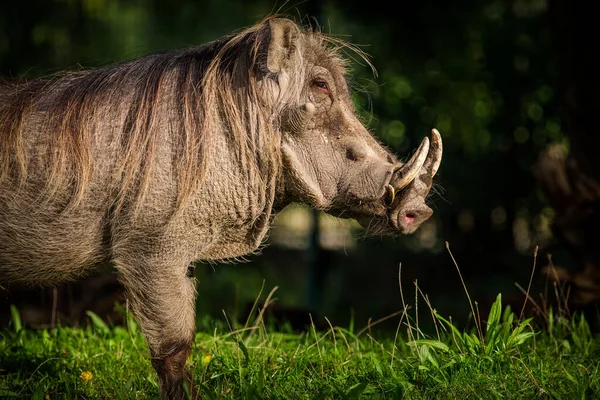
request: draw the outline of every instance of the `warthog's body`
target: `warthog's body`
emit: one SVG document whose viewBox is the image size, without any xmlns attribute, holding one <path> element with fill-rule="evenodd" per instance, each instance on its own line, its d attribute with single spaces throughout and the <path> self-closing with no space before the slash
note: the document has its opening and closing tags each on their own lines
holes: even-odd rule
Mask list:
<svg viewBox="0 0 600 400">
<path fill-rule="evenodd" d="M 263 240 L 273 213 L 292 201 L 300 201 L 315 207 L 358 219 L 376 233 L 411 232 L 432 213 L 424 203 L 442 154 L 438 132 L 434 132 L 430 152 L 427 138 L 410 161 L 402 165 L 376 142 L 354 115 L 336 42 L 321 35 L 303 31 L 289 20 L 271 19 L 240 33 L 198 48 L 155 55 L 99 70 L 70 74 L 60 78 L 0 85 L 0 285 L 16 281 L 44 284 L 75 278 L 101 262 L 114 264 L 149 344 L 163 395 L 182 396 L 182 382 L 190 378 L 184 364 L 194 335 L 195 281 L 187 275 L 191 261 L 237 257 L 255 251 Z"/>
</svg>

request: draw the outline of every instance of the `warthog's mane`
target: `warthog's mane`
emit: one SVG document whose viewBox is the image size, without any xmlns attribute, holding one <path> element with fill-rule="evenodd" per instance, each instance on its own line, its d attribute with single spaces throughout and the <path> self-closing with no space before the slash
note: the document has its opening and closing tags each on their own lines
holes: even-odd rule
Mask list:
<svg viewBox="0 0 600 400">
<path fill-rule="evenodd" d="M 27 121 L 35 115 L 43 115 L 43 122 L 35 127 L 42 131 L 47 141 L 45 196 L 50 199 L 60 188 L 69 187 L 73 193 L 71 204 L 80 202 L 90 183 L 95 162 L 91 149 L 91 131 L 104 125 L 120 112 L 127 115 L 119 134 L 117 170 L 120 181 L 115 206 L 119 207 L 132 199 L 137 208 L 150 184 L 150 172 L 155 161 L 158 146 L 159 126 L 165 106 L 177 130 L 173 136 L 172 157 L 178 188 L 177 204 L 182 207 L 200 186 L 211 160 L 210 141 L 214 132 L 226 132 L 237 153 L 239 165 L 260 179 L 265 186 L 275 185 L 280 163 L 280 116 L 284 107 L 298 103 L 305 86 L 304 50 L 317 51 L 334 60 L 342 70 L 345 64 L 340 49 L 350 49 L 368 62 L 364 53 L 341 40 L 309 29 L 302 29 L 303 39 L 307 46 L 295 49 L 295 61 L 287 75 L 285 91 L 277 90 L 274 83 L 279 77 L 269 72 L 264 65 L 270 33 L 262 28 L 266 20 L 240 32 L 201 46 L 149 55 L 138 59 L 97 69 L 64 73 L 49 77 L 13 82 L 0 82 L 0 182 L 9 179 L 23 183 L 28 179 L 29 156 L 26 149 Z M 275 94 L 271 100 L 264 94 L 270 90 Z"/>
</svg>

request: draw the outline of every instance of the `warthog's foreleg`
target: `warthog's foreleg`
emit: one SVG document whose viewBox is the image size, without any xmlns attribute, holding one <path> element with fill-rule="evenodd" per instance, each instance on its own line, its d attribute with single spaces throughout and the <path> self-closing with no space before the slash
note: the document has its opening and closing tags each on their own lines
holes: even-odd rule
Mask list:
<svg viewBox="0 0 600 400">
<path fill-rule="evenodd" d="M 186 364 L 195 333 L 195 280 L 188 272 L 189 260 L 177 260 L 177 252 L 168 252 L 171 254 L 151 255 L 128 254 L 124 257 L 116 258 L 115 262 L 122 281 L 126 289 L 129 302 L 147 340 L 152 358 L 152 364 L 158 375 L 161 399 L 184 399 L 197 397 L 192 376 Z"/>
</svg>

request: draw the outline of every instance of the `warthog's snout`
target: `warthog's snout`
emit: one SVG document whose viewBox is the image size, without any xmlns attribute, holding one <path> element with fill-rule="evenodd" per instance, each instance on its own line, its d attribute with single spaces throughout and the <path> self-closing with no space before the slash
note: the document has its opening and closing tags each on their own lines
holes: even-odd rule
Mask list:
<svg viewBox="0 0 600 400">
<path fill-rule="evenodd" d="M 382 201 L 388 208 L 387 214 L 390 222 L 394 229 L 406 233 L 411 233 L 433 214 L 433 210 L 424 203 L 431 187 L 432 181 L 439 167 L 442 156 L 442 141 L 438 130 L 432 129 L 431 139 L 425 137 L 412 157 L 407 162 L 396 167 L 386 188 Z"/>
</svg>

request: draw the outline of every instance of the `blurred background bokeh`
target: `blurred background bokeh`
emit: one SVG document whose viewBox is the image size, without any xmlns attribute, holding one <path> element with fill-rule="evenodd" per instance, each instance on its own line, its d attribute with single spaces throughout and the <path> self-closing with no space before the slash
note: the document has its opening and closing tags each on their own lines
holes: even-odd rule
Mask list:
<svg viewBox="0 0 600 400">
<path fill-rule="evenodd" d="M 407 157 L 433 126 L 439 129 L 444 141 L 444 157 L 430 201 L 435 215 L 412 236 L 391 238 L 365 237 L 358 223 L 338 219 L 295 205 L 285 209 L 275 220 L 263 255 L 247 256 L 247 262 L 218 265 L 199 263 L 196 270 L 198 281 L 198 318 L 241 318 L 262 290 L 263 297 L 277 285 L 275 308 L 290 316 L 310 311 L 315 319 L 326 316 L 335 324 L 361 326 L 402 309 L 398 278 L 401 262 L 403 297 L 415 306 L 415 282 L 437 310 L 459 322 L 467 323 L 469 308 L 460 279 L 445 244 L 449 243 L 472 299 L 478 301 L 482 315 L 499 292 L 517 308 L 525 300 L 515 282 L 526 288 L 532 270 L 534 247 L 539 246 L 538 269 L 548 264 L 547 254 L 551 253 L 555 264 L 572 271 L 580 267 L 562 243 L 555 240 L 550 227 L 556 214 L 532 173 L 540 153 L 553 143 L 566 144 L 565 124 L 561 114 L 556 55 L 546 0 L 495 0 L 399 2 L 391 9 L 387 1 L 311 0 L 282 4 L 271 1 L 209 0 L 37 0 L 23 1 L 7 0 L 0 11 L 0 76 L 25 79 L 71 69 L 98 67 L 153 52 L 201 44 L 253 24 L 276 11 L 356 44 L 370 55 L 379 75 L 355 61 L 351 78 L 356 106 L 373 133 L 401 157 Z M 87 308 L 118 323 L 119 317 L 113 306 L 122 296 L 113 271 L 104 271 L 100 275 L 56 288 L 0 288 L 1 323 L 7 324 L 9 304 L 16 304 L 29 326 L 47 326 L 54 323 L 83 323 Z M 538 273 L 531 294 L 536 298 L 545 285 L 544 278 Z M 396 328 L 394 319 L 386 326 Z"/>
</svg>

